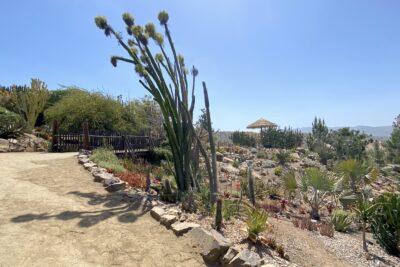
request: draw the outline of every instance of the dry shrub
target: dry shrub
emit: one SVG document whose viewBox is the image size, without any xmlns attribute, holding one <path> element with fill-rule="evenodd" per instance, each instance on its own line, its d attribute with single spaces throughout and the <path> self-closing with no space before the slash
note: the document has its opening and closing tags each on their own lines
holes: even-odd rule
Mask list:
<svg viewBox="0 0 400 267">
<path fill-rule="evenodd" d="M 126 182 L 131 186 L 135 188 L 139 188 L 142 189 L 146 188 L 146 180 L 145 176 L 138 173 L 132 172 L 128 172 L 124 173 L 121 173 L 113 174 L 118 177 L 122 180 Z"/>
<path fill-rule="evenodd" d="M 285 250 L 283 246 L 282 245 L 278 245 L 276 249 L 276 251 L 282 259 L 283 258 L 285 257 Z"/>
<path fill-rule="evenodd" d="M 309 231 L 317 231 L 317 227 L 315 223 L 313 223 L 309 217 L 303 217 L 300 222 L 300 228 L 304 230 L 305 229 Z"/>
<path fill-rule="evenodd" d="M 272 237 L 268 237 L 265 239 L 265 243 L 272 249 L 275 250 L 277 247 L 276 239 Z"/>
<path fill-rule="evenodd" d="M 319 233 L 324 236 L 326 236 L 330 238 L 334 237 L 334 227 L 333 229 L 332 225 L 325 223 L 321 223 L 319 226 Z"/>
</svg>

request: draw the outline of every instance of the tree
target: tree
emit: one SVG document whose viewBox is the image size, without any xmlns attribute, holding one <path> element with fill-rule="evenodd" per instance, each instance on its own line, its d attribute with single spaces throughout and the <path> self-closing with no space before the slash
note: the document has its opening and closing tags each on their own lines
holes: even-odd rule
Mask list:
<svg viewBox="0 0 400 267">
<path fill-rule="evenodd" d="M 381 145 L 379 141 L 377 140 L 375 140 L 373 145 L 373 156 L 375 163 L 379 166 L 383 166 L 385 163 L 385 152 L 381 147 Z"/>
<path fill-rule="evenodd" d="M 311 206 L 311 218 L 316 220 L 320 220 L 319 209 L 320 205 L 324 200 L 327 194 L 332 191 L 334 186 L 334 182 L 332 178 L 328 176 L 328 174 L 319 170 L 318 168 L 308 168 L 305 172 L 301 179 L 301 189 L 303 193 L 303 197 L 305 201 Z"/>
<path fill-rule="evenodd" d="M 386 143 L 386 146 L 388 150 L 388 160 L 391 162 L 395 163 L 400 164 L 400 115 L 398 115 L 394 123 L 393 124 L 393 130 L 389 139 Z"/>
<path fill-rule="evenodd" d="M 329 138 L 328 143 L 332 145 L 335 150 L 338 159 L 354 159 L 361 160 L 365 158 L 365 152 L 366 146 L 369 142 L 368 136 L 355 130 L 351 130 L 350 128 L 342 128 L 338 130 L 331 132 Z"/>
<path fill-rule="evenodd" d="M 164 42 L 164 35 L 158 32 L 153 23 L 147 23 L 144 27 L 135 24 L 133 16 L 128 13 L 123 13 L 122 18 L 126 25 L 126 30 L 130 38 L 125 42 L 120 33 L 116 32 L 108 23 L 105 17 L 99 16 L 94 19 L 98 28 L 104 31 L 106 36 L 113 36 L 130 57 L 111 56 L 111 64 L 116 67 L 119 61 L 133 65 L 140 78 L 140 83 L 151 95 L 162 111 L 164 122 L 164 127 L 172 153 L 175 172 L 175 178 L 180 192 L 185 192 L 196 186 L 195 176 L 190 163 L 195 160 L 193 155 L 197 145 L 205 160 L 206 168 L 208 172 L 212 198 L 214 203 L 218 187 L 215 153 L 210 158 L 199 140 L 193 122 L 193 113 L 195 105 L 195 87 L 198 70 L 193 66 L 191 71 L 192 77 L 191 85 L 188 81 L 188 71 L 183 56 L 177 53 L 172 38 L 168 24 L 169 16 L 167 12 L 161 11 L 158 16 L 159 21 L 165 32 L 169 47 L 169 55 Z M 212 129 L 210 119 L 209 102 L 206 85 L 203 81 L 203 89 L 208 121 L 208 129 Z M 155 40 L 155 46 L 149 46 L 149 39 Z M 211 134 L 210 145 L 213 153 L 213 143 Z M 159 48 L 159 53 L 154 54 L 152 50 Z"/>
<path fill-rule="evenodd" d="M 257 142 L 255 137 L 253 136 L 249 133 L 239 131 L 235 131 L 232 135 L 232 140 L 233 144 L 241 146 L 251 147 L 255 147 Z"/>
</svg>

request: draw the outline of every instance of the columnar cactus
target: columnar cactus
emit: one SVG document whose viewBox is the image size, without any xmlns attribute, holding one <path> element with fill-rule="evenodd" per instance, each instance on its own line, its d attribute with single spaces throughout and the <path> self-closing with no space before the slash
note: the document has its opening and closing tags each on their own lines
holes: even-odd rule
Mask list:
<svg viewBox="0 0 400 267">
<path fill-rule="evenodd" d="M 141 84 L 153 97 L 160 107 L 164 118 L 164 128 L 172 151 L 176 182 L 180 192 L 184 192 L 196 186 L 196 175 L 192 169 L 191 162 L 195 157 L 193 152 L 196 146 L 200 146 L 198 150 L 204 158 L 210 181 L 211 197 L 214 201 L 217 190 L 216 164 L 210 162 L 210 158 L 199 139 L 193 125 L 193 113 L 195 105 L 195 84 L 198 71 L 193 65 L 191 71 L 192 81 L 189 85 L 188 78 L 189 72 L 185 64 L 183 56 L 179 55 L 175 48 L 168 25 L 169 15 L 163 10 L 158 16 L 159 21 L 164 31 L 170 49 L 168 53 L 164 40 L 164 35 L 158 32 L 154 24 L 148 22 L 144 27 L 135 24 L 133 16 L 128 13 L 123 13 L 122 18 L 126 25 L 126 31 L 130 37 L 127 41 L 123 40 L 122 36 L 109 25 L 105 17 L 99 16 L 94 19 L 97 27 L 104 31 L 106 36 L 114 36 L 127 53 L 129 58 L 118 56 L 111 56 L 111 64 L 116 67 L 119 60 L 134 65 L 135 71 L 139 75 Z M 151 51 L 149 43 L 150 38 L 154 41 L 160 52 L 155 54 Z M 208 105 L 207 89 L 203 83 L 206 105 Z M 210 144 L 212 155 L 215 148 L 211 137 Z"/>
<path fill-rule="evenodd" d="M 253 166 L 249 165 L 248 170 L 248 183 L 249 197 L 251 202 L 255 207 L 255 190 L 254 179 L 252 173 L 252 167 Z"/>
</svg>

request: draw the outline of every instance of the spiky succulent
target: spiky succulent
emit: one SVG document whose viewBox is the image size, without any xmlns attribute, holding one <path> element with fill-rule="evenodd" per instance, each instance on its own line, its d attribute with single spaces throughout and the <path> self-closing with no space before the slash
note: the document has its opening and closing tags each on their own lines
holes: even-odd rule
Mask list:
<svg viewBox="0 0 400 267">
<path fill-rule="evenodd" d="M 136 64 L 135 66 L 135 70 L 140 77 L 142 77 L 146 75 L 147 73 L 143 65 L 140 64 Z"/>
<path fill-rule="evenodd" d="M 169 16 L 167 12 L 165 11 L 161 11 L 158 16 L 159 21 L 161 25 L 163 25 L 167 24 L 168 20 L 169 20 Z"/>
</svg>

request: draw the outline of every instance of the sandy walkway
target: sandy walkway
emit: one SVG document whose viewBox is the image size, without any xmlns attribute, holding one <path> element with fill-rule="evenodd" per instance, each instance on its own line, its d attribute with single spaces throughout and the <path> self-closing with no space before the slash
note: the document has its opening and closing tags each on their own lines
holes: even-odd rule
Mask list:
<svg viewBox="0 0 400 267">
<path fill-rule="evenodd" d="M 121 202 L 118 194 L 107 194 L 101 185 L 93 182 L 91 176 L 78 164 L 74 154 L 70 153 L 59 154 L 33 153 L 5 153 L 0 155 L 0 266 L 162 266 L 205 266 L 201 258 L 185 237 L 177 238 L 172 232 L 167 230 L 145 213 L 140 205 Z"/>
</svg>

